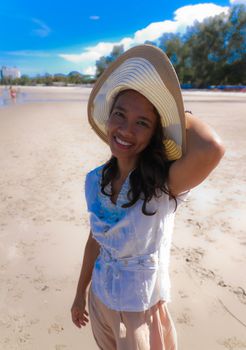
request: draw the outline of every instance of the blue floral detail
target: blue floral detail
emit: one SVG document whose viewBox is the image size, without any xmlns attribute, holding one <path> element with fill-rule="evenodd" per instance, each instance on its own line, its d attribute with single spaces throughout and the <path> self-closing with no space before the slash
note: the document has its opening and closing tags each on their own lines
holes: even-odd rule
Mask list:
<svg viewBox="0 0 246 350">
<path fill-rule="evenodd" d="M 122 186 L 117 199 L 116 204 L 112 203 L 110 196 L 104 195 L 101 191 L 101 181 L 102 171 L 100 171 L 98 175 L 98 194 L 97 198 L 98 198 L 96 205 L 96 213 L 98 213 L 98 217 L 108 224 L 115 224 L 119 222 L 126 214 L 128 208 L 122 208 L 122 205 L 129 202 L 127 196 L 129 189 L 129 179 L 130 173 L 127 177 Z M 105 193 L 112 194 L 112 187 L 110 182 L 105 188 Z"/>
</svg>

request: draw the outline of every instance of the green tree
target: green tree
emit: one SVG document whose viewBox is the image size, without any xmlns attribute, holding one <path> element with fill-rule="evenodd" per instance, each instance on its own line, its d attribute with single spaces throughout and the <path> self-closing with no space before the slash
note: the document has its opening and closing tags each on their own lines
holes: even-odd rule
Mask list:
<svg viewBox="0 0 246 350">
<path fill-rule="evenodd" d="M 96 62 L 96 78 L 98 78 L 102 74 L 109 64 L 108 60 L 107 62 L 107 57 L 103 56 L 101 56 Z"/>
<path fill-rule="evenodd" d="M 18 84 L 21 85 L 30 85 L 31 82 L 31 78 L 27 75 L 22 75 L 19 79 Z"/>
<path fill-rule="evenodd" d="M 67 79 L 68 83 L 73 84 L 82 84 L 83 79 L 82 78 L 82 74 L 81 74 L 78 72 L 70 72 L 68 75 Z"/>
<path fill-rule="evenodd" d="M 2 78 L 1 79 L 1 85 L 11 85 L 12 83 L 12 79 L 9 77 L 4 77 Z"/>
<path fill-rule="evenodd" d="M 180 34 L 168 33 L 164 33 L 159 39 L 159 46 L 167 55 L 171 61 L 176 71 L 180 81 L 183 82 L 185 79 L 188 73 L 188 71 L 185 72 L 184 68 L 185 62 L 185 57 L 184 44 L 182 38 Z"/>
<path fill-rule="evenodd" d="M 124 46 L 122 45 L 118 45 L 114 46 L 110 55 L 109 56 L 109 61 L 112 62 L 116 60 L 122 53 L 123 55 L 124 50 Z"/>
<path fill-rule="evenodd" d="M 227 23 L 224 19 L 224 15 L 220 15 L 215 17 L 210 17 L 201 23 L 197 22 L 193 27 L 193 33 L 186 42 L 187 51 L 189 51 L 191 63 L 192 82 L 198 87 L 205 87 L 210 84 L 219 84 L 221 80 L 221 72 L 223 72 L 222 68 L 226 59 L 226 51 L 224 45 L 224 40 L 226 33 Z"/>
<path fill-rule="evenodd" d="M 229 18 L 229 27 L 227 35 L 227 61 L 224 68 L 225 78 L 226 76 L 225 83 L 236 84 L 240 83 L 246 85 L 246 5 L 237 5 L 232 7 Z"/>
<path fill-rule="evenodd" d="M 120 56 L 124 51 L 124 46 L 122 45 L 117 45 L 113 47 L 112 51 L 109 56 L 104 56 L 100 57 L 100 59 L 96 61 L 96 78 L 98 78 L 103 72 L 112 62 L 116 60 L 116 58 Z"/>
<path fill-rule="evenodd" d="M 53 79 L 52 75 L 51 75 L 47 73 L 46 73 L 44 77 L 43 78 L 43 83 L 47 86 L 52 86 L 53 84 Z"/>
<path fill-rule="evenodd" d="M 228 15 L 223 14 L 205 19 L 202 23 L 196 23 L 187 30 L 185 37 L 185 48 L 188 54 L 192 83 L 198 87 L 205 87 L 209 85 L 227 84 L 246 83 L 245 74 L 246 69 L 245 50 L 245 45 L 246 35 L 245 31 L 246 25 L 246 17 L 245 6 L 237 6 L 232 7 Z"/>
</svg>

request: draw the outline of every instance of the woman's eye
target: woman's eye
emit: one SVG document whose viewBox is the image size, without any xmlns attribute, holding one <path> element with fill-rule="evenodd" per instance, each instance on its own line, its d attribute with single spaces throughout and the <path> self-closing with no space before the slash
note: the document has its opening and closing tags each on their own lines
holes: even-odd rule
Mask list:
<svg viewBox="0 0 246 350">
<path fill-rule="evenodd" d="M 113 116 L 120 118 L 123 118 L 124 117 L 123 113 L 119 112 L 120 111 L 115 111 L 114 113 L 113 111 Z"/>
<path fill-rule="evenodd" d="M 141 126 L 149 128 L 148 127 L 150 126 L 144 121 L 138 121 L 137 124 Z"/>
</svg>

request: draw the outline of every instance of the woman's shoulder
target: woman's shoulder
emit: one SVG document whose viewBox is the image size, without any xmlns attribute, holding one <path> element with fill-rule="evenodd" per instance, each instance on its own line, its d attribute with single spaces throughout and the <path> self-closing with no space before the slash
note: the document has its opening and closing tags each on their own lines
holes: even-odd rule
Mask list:
<svg viewBox="0 0 246 350">
<path fill-rule="evenodd" d="M 92 188 L 93 186 L 96 190 L 98 184 L 100 183 L 102 175 L 103 168 L 105 165 L 106 164 L 102 164 L 91 170 L 86 174 L 85 181 L 85 189 L 89 188 L 88 187 Z"/>
<path fill-rule="evenodd" d="M 98 193 L 100 187 L 100 183 L 101 175 L 104 164 L 103 164 L 91 170 L 86 174 L 85 181 L 85 194 L 87 202 L 88 208 L 90 207 L 90 203 L 93 202 Z"/>
<path fill-rule="evenodd" d="M 102 164 L 91 170 L 86 174 L 86 178 L 90 178 L 91 179 L 93 178 L 97 178 L 101 176 L 103 168 L 105 165 L 106 164 Z"/>
</svg>

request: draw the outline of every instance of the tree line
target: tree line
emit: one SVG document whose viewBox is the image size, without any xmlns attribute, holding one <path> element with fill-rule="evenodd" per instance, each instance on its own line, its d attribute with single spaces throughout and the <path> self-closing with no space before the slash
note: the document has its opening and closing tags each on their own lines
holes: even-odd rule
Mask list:
<svg viewBox="0 0 246 350">
<path fill-rule="evenodd" d="M 0 80 L 0 84 L 3 85 L 20 85 L 24 86 L 37 85 L 44 85 L 48 86 L 57 85 L 62 85 L 64 86 L 72 84 L 72 85 L 81 84 L 79 85 L 86 84 L 91 84 L 95 82 L 95 77 L 92 77 L 88 75 L 84 75 L 78 72 L 72 72 L 67 75 L 61 74 L 49 75 L 51 74 L 46 74 L 43 76 L 30 77 L 27 75 L 23 75 L 19 78 L 14 79 L 9 77 L 5 77 Z"/>
<path fill-rule="evenodd" d="M 196 22 L 192 26 L 188 27 L 184 34 L 165 33 L 155 42 L 145 42 L 159 47 L 165 52 L 171 61 L 183 86 L 201 88 L 207 87 L 213 85 L 246 85 L 246 5 L 236 5 L 231 7 L 229 13 L 207 18 L 202 23 Z M 103 72 L 106 67 L 120 55 L 123 53 L 124 49 L 122 45 L 114 46 L 110 55 L 101 57 L 96 63 L 96 77 L 98 78 Z"/>
</svg>

